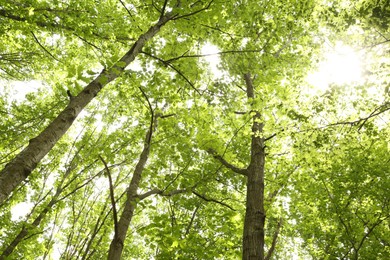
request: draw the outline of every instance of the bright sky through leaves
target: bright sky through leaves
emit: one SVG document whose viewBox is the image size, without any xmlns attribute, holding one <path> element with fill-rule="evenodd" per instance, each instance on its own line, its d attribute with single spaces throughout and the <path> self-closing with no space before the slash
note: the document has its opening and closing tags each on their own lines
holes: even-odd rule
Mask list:
<svg viewBox="0 0 390 260">
<path fill-rule="evenodd" d="M 325 55 L 323 60 L 319 62 L 318 70 L 308 75 L 308 82 L 317 88 L 324 90 L 332 83 L 339 85 L 347 84 L 352 83 L 358 83 L 363 81 L 363 68 L 362 70 L 363 61 L 361 55 L 352 48 L 343 44 L 342 42 L 337 42 L 334 47 L 327 51 Z"/>
</svg>

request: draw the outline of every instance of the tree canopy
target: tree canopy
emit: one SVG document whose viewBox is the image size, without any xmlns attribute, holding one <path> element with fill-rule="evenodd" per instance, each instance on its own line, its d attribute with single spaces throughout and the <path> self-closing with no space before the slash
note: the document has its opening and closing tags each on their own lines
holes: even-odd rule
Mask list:
<svg viewBox="0 0 390 260">
<path fill-rule="evenodd" d="M 389 81 L 390 5 L 385 1 L 266 0 L 262 1 L 132 0 L 77 1 L 73 0 L 0 0 L 0 259 L 320 259 L 390 259 L 389 165 L 390 161 L 390 100 Z M 341 83 L 329 81 L 322 88 L 307 81 L 325 60 L 328 49 L 338 43 L 354 48 L 362 63 L 360 80 Z"/>
</svg>

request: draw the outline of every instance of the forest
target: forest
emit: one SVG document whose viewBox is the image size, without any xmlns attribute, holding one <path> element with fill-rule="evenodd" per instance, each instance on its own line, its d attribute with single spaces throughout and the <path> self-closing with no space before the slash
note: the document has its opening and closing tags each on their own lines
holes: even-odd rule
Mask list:
<svg viewBox="0 0 390 260">
<path fill-rule="evenodd" d="M 386 0 L 64 0 L 0 0 L 0 260 L 40 259 L 214 259 L 273 260 L 345 259 L 380 260 L 390 259 L 390 5 Z"/>
</svg>

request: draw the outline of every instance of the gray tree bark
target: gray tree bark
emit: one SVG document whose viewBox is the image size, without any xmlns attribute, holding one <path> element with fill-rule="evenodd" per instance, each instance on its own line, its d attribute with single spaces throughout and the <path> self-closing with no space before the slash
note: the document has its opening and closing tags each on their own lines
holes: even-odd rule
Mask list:
<svg viewBox="0 0 390 260">
<path fill-rule="evenodd" d="M 150 27 L 148 31 L 141 35 L 128 52 L 117 62 L 109 69 L 105 69 L 76 96 L 71 99 L 67 107 L 36 137 L 30 140 L 28 145 L 12 160 L 8 163 L 0 173 L 0 204 L 2 204 L 15 188 L 27 178 L 37 165 L 71 126 L 79 114 L 101 90 L 106 85 L 121 75 L 124 70 L 135 58 L 141 51 L 146 42 L 152 38 L 158 33 L 162 26 L 166 24 L 172 17 L 172 13 L 162 15 L 157 23 Z"/>
</svg>

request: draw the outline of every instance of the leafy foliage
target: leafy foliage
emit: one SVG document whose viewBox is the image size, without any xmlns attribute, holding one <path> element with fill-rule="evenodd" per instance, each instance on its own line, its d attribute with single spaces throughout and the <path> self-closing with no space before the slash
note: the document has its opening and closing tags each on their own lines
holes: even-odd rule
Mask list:
<svg viewBox="0 0 390 260">
<path fill-rule="evenodd" d="M 390 104 L 388 66 L 389 9 L 385 1 L 280 1 L 186 1 L 89 1 L 0 1 L 0 83 L 4 90 L 0 95 L 0 163 L 5 165 L 38 134 L 105 68 L 125 71 L 102 90 L 82 112 L 71 127 L 27 179 L 0 207 L 0 259 L 105 259 L 115 234 L 114 204 L 120 215 L 128 197 L 127 191 L 145 144 L 145 135 L 151 128 L 152 116 L 158 115 L 158 122 L 150 147 L 150 153 L 137 189 L 136 208 L 127 233 L 122 255 L 124 259 L 239 259 L 242 254 L 247 179 L 214 158 L 208 151 L 212 150 L 232 166 L 245 170 L 250 160 L 251 137 L 258 134 L 265 142 L 265 251 L 272 252 L 271 259 L 289 259 L 298 255 L 303 259 L 390 259 L 389 200 L 389 116 Z M 330 41 L 337 39 L 364 49 L 367 59 L 365 83 L 331 86 L 324 90 L 314 90 L 304 82 L 309 71 L 321 57 L 320 48 L 325 38 Z M 149 28 L 167 11 L 174 15 L 145 46 L 129 67 L 118 61 Z M 22 79 L 26 85 L 34 80 L 42 85 L 38 91 L 15 97 L 11 88 Z M 256 96 L 248 99 L 243 75 L 251 72 Z M 262 133 L 252 131 L 252 121 L 257 111 L 264 126 Z M 25 215 L 15 219 L 15 207 L 29 205 Z M 213 45 L 218 53 L 205 56 L 203 47 Z M 213 68 L 208 61 L 209 56 L 218 58 L 217 68 Z M 115 204 L 110 200 L 110 188 L 114 194 Z"/>
</svg>

